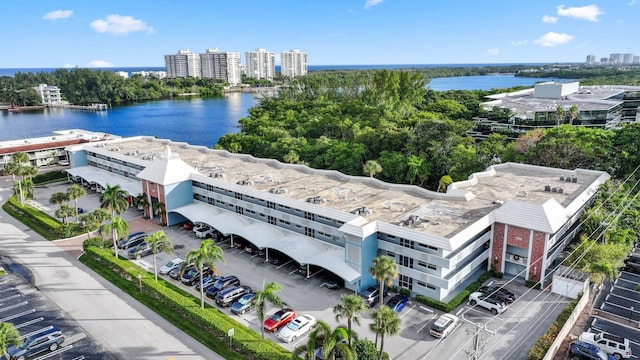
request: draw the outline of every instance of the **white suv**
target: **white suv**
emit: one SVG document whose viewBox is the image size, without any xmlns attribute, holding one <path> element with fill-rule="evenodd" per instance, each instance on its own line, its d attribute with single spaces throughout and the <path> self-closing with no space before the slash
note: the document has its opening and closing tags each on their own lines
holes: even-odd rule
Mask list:
<svg viewBox="0 0 640 360">
<path fill-rule="evenodd" d="M 481 292 L 475 292 L 469 295 L 469 301 L 472 306 L 478 305 L 492 311 L 493 314 L 495 315 L 499 314 L 503 312 L 507 309 L 507 303 L 503 302 L 496 298 L 486 295 Z"/>
<path fill-rule="evenodd" d="M 597 346 L 607 353 L 614 356 L 617 359 L 627 359 L 632 356 L 632 352 L 630 348 L 629 340 L 623 337 L 607 333 L 597 333 L 583 332 L 578 339 L 581 341 L 586 342 Z"/>
</svg>

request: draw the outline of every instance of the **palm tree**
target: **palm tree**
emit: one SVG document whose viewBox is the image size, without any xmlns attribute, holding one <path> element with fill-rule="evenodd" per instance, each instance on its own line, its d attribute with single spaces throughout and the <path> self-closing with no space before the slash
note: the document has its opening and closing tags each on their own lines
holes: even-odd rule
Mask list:
<svg viewBox="0 0 640 360">
<path fill-rule="evenodd" d="M 276 282 L 271 282 L 263 285 L 263 289 L 255 292 L 256 294 L 252 306 L 256 311 L 258 318 L 261 330 L 261 336 L 264 341 L 264 329 L 263 325 L 265 314 L 266 307 L 266 303 L 269 302 L 278 307 L 282 306 L 282 301 L 276 293 L 283 288 Z"/>
<path fill-rule="evenodd" d="M 400 332 L 400 319 L 394 310 L 387 306 L 381 306 L 372 313 L 374 322 L 370 324 L 370 329 L 376 333 L 376 345 L 379 334 L 380 338 L 379 360 L 382 360 L 383 353 L 384 339 L 385 333 L 391 336 L 396 335 Z"/>
<path fill-rule="evenodd" d="M 575 104 L 574 104 L 570 107 L 569 111 L 570 117 L 570 124 L 573 125 L 573 121 L 578 117 L 579 113 L 579 109 L 577 105 Z"/>
<path fill-rule="evenodd" d="M 363 171 L 371 177 L 383 171 L 382 167 L 377 161 L 373 160 L 368 160 L 363 166 Z"/>
<path fill-rule="evenodd" d="M 142 193 L 144 194 L 140 194 L 134 198 L 134 205 L 140 210 L 145 210 L 149 205 L 149 201 L 148 201 L 146 193 Z"/>
<path fill-rule="evenodd" d="M 203 270 L 205 265 L 209 266 L 213 273 L 217 275 L 219 274 L 216 263 L 221 261 L 225 263 L 223 255 L 223 251 L 219 246 L 215 245 L 212 239 L 209 239 L 202 242 L 199 249 L 194 249 L 189 252 L 186 257 L 185 266 L 195 266 L 200 274 L 200 288 L 201 308 L 204 309 L 204 298 L 203 277 Z"/>
<path fill-rule="evenodd" d="M 68 194 L 64 192 L 57 192 L 53 194 L 52 193 L 50 200 L 48 201 L 52 204 L 57 204 L 60 206 L 64 203 L 70 200 Z"/>
<path fill-rule="evenodd" d="M 160 252 L 165 252 L 170 255 L 173 251 L 173 244 L 166 235 L 164 231 L 158 231 L 146 237 L 145 241 L 151 245 L 153 258 L 153 266 L 155 278 L 156 283 L 158 280 L 156 260 L 156 254 Z"/>
<path fill-rule="evenodd" d="M 129 232 L 129 226 L 127 222 L 118 216 L 111 216 L 111 220 L 109 223 L 102 225 L 101 230 L 103 234 L 107 233 L 111 234 L 113 240 L 114 254 L 117 259 L 118 257 L 118 252 L 117 241 L 120 235 L 122 237 Z"/>
<path fill-rule="evenodd" d="M 5 169 L 6 173 L 12 175 L 14 187 L 14 194 L 19 195 L 22 207 L 23 206 L 25 201 L 24 194 L 22 188 L 22 183 L 20 179 L 16 180 L 16 175 L 21 175 L 21 165 L 13 160 L 12 162 L 5 164 Z M 17 191 L 15 191 L 16 189 L 17 187 Z"/>
<path fill-rule="evenodd" d="M 67 190 L 67 195 L 69 199 L 73 199 L 75 204 L 75 212 L 76 222 L 80 221 L 79 220 L 78 215 L 78 198 L 86 195 L 86 191 L 80 186 L 76 184 L 72 184 Z"/>
<path fill-rule="evenodd" d="M 380 294 L 379 298 L 381 307 L 383 305 L 384 297 L 384 289 L 385 285 L 390 286 L 392 285 L 392 280 L 398 277 L 398 267 L 394 260 L 387 256 L 382 255 L 374 258 L 372 266 L 369 269 L 370 274 L 379 282 L 380 286 Z"/>
<path fill-rule="evenodd" d="M 353 349 L 347 344 L 347 340 L 351 335 L 348 330 L 340 326 L 332 330 L 328 324 L 322 320 L 318 320 L 314 330 L 310 332 L 308 340 L 306 344 L 298 347 L 293 351 L 293 359 L 297 359 L 302 355 L 304 360 L 315 360 L 318 349 L 322 352 L 323 359 L 332 360 L 338 356 L 342 359 L 349 360 L 355 360 L 357 355 Z"/>
<path fill-rule="evenodd" d="M 336 321 L 340 321 L 343 317 L 347 319 L 347 329 L 351 335 L 352 329 L 352 321 L 358 325 L 360 325 L 360 315 L 366 311 L 368 307 L 363 298 L 357 295 L 351 294 L 346 294 L 341 296 L 341 303 L 334 306 L 333 311 L 335 314 Z M 349 335 L 348 344 L 350 347 L 352 338 Z"/>
<path fill-rule="evenodd" d="M 68 217 L 72 216 L 74 213 L 73 208 L 71 208 L 68 204 L 64 204 L 59 207 L 59 208 L 55 213 L 56 217 L 61 218 L 63 219 L 63 223 L 66 224 L 68 223 Z"/>
<path fill-rule="evenodd" d="M 0 322 L 0 348 L 4 357 L 8 359 L 9 355 L 6 350 L 9 345 L 13 345 L 18 346 L 20 343 L 20 335 L 17 329 L 10 323 L 4 322 Z"/>
<path fill-rule="evenodd" d="M 109 219 L 111 215 L 106 209 L 98 208 L 93 211 L 89 213 L 80 216 L 80 224 L 82 225 L 83 229 L 87 231 L 87 239 L 91 238 L 90 237 L 90 232 L 95 230 L 101 226 L 103 222 Z"/>
<path fill-rule="evenodd" d="M 162 202 L 157 202 L 153 204 L 152 209 L 152 220 L 157 214 L 160 218 L 160 221 L 162 224 L 163 220 L 163 215 L 166 213 L 165 208 L 165 204 Z"/>
<path fill-rule="evenodd" d="M 123 212 L 127 209 L 128 203 L 125 198 L 126 192 L 121 189 L 119 185 L 112 186 L 108 185 L 105 190 L 100 197 L 101 207 L 109 210 L 112 214 L 114 216 Z"/>
<path fill-rule="evenodd" d="M 565 113 L 565 111 L 562 105 L 557 105 L 556 110 L 557 124 L 558 126 L 561 125 L 564 119 Z"/>
</svg>

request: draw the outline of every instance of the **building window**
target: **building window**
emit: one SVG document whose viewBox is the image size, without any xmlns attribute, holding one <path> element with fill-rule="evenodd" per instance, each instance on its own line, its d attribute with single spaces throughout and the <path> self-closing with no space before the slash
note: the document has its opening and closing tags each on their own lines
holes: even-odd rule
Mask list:
<svg viewBox="0 0 640 360">
<path fill-rule="evenodd" d="M 315 237 L 315 230 L 311 228 L 307 227 L 305 227 L 305 235 L 311 237 Z"/>
<path fill-rule="evenodd" d="M 395 259 L 396 254 L 394 252 L 388 251 L 386 253 L 387 257 L 388 256 Z"/>
<path fill-rule="evenodd" d="M 268 216 L 268 223 L 272 225 L 276 225 L 276 221 L 275 217 L 271 216 Z"/>
<path fill-rule="evenodd" d="M 237 213 L 241 215 L 245 214 L 244 213 L 244 209 L 241 207 L 237 206 L 235 207 L 236 213 Z"/>
<path fill-rule="evenodd" d="M 275 203 L 270 201 L 267 201 L 267 207 L 271 209 L 275 209 Z"/>
<path fill-rule="evenodd" d="M 413 259 L 407 256 L 400 255 L 399 257 L 399 261 L 400 265 L 405 266 L 403 267 L 413 268 Z"/>
<path fill-rule="evenodd" d="M 235 198 L 241 200 L 243 199 L 243 194 L 241 193 L 236 192 L 235 194 Z"/>
<path fill-rule="evenodd" d="M 309 220 L 314 221 L 315 216 L 314 216 L 315 214 L 310 212 L 306 212 L 304 213 L 305 219 Z"/>
<path fill-rule="evenodd" d="M 437 270 L 437 266 L 433 264 L 430 264 L 430 262 L 427 266 L 427 268 L 433 270 Z"/>
<path fill-rule="evenodd" d="M 413 249 L 415 248 L 415 244 L 414 241 L 411 241 L 406 239 L 402 239 L 401 238 L 400 243 L 401 246 Z"/>
<path fill-rule="evenodd" d="M 412 291 L 412 287 L 413 279 L 409 277 L 404 275 L 400 275 L 399 277 L 398 286 L 401 288 L 405 288 L 411 291 Z"/>
</svg>

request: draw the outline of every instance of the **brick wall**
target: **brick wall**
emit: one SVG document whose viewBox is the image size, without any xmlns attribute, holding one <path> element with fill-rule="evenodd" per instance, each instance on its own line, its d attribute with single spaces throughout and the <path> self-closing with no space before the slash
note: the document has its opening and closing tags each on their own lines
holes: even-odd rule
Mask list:
<svg viewBox="0 0 640 360">
<path fill-rule="evenodd" d="M 493 230 L 493 236 L 491 254 L 491 259 L 490 263 L 494 266 L 497 272 L 503 272 L 502 266 L 503 260 L 504 238 L 505 229 L 505 225 L 500 223 L 494 223 Z"/>
</svg>

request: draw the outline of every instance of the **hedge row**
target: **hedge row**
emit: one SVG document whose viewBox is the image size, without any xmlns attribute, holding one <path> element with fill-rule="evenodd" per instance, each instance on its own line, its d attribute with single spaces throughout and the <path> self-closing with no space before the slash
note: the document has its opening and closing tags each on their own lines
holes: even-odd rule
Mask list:
<svg viewBox="0 0 640 360">
<path fill-rule="evenodd" d="M 35 185 L 40 185 L 48 183 L 56 182 L 67 179 L 67 173 L 61 170 L 55 170 L 50 172 L 42 173 L 38 174 L 33 177 L 32 180 Z"/>
<path fill-rule="evenodd" d="M 292 354 L 269 339 L 262 340 L 261 335 L 213 307 L 205 303 L 205 309 L 200 308 L 200 299 L 161 279 L 156 284 L 153 274 L 148 273 L 129 261 L 115 258 L 110 250 L 101 249 L 96 247 L 88 247 L 81 260 L 101 275 L 108 272 L 124 280 L 115 284 L 120 287 L 127 292 L 202 343 L 227 359 L 254 359 L 261 360 L 292 359 Z M 230 348 L 227 333 L 230 328 L 234 328 L 234 334 Z M 136 279 L 142 271 L 142 288 L 138 289 Z M 119 283 L 125 283 L 122 288 Z"/>
<path fill-rule="evenodd" d="M 23 207 L 13 195 L 3 205 L 3 209 L 9 214 L 48 240 L 55 240 L 59 238 L 59 236 L 56 230 L 61 226 L 61 222 L 45 213 L 27 204 Z"/>
<path fill-rule="evenodd" d="M 416 295 L 416 300 L 421 303 L 433 308 L 440 310 L 444 312 L 450 312 L 457 308 L 461 304 L 467 301 L 470 294 L 476 291 L 487 280 L 492 276 L 491 272 L 486 272 L 479 277 L 476 281 L 472 283 L 463 290 L 460 293 L 447 303 L 440 301 L 421 295 Z"/>
<path fill-rule="evenodd" d="M 555 340 L 559 332 L 565 324 L 568 319 L 583 295 L 581 292 L 577 298 L 569 303 L 565 308 L 557 317 L 553 324 L 549 328 L 546 333 L 539 338 L 534 346 L 530 350 L 528 356 L 528 360 L 536 360 L 543 359 L 546 355 L 549 349 Z"/>
</svg>

